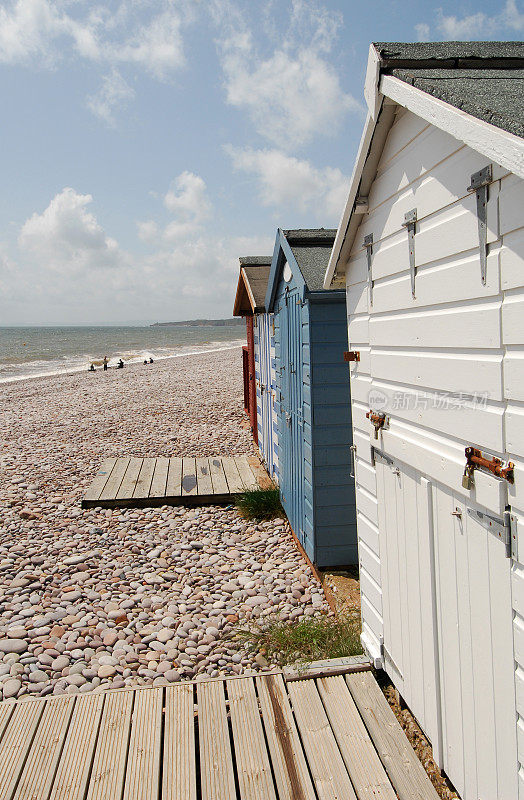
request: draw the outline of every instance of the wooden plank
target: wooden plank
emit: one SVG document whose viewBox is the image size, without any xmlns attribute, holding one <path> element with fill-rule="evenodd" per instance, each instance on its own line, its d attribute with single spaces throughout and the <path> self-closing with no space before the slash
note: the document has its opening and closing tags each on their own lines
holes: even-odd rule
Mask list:
<svg viewBox="0 0 524 800">
<path fill-rule="evenodd" d="M 54 698 L 46 702 L 30 751 L 14 796 L 14 800 L 47 800 L 55 774 L 73 709 L 75 700 L 74 696 Z"/>
<path fill-rule="evenodd" d="M 247 456 L 239 456 L 235 458 L 235 463 L 244 486 L 248 489 L 253 489 L 258 488 L 259 484 L 256 476 L 248 461 Z"/>
<path fill-rule="evenodd" d="M 438 800 L 438 796 L 431 782 L 373 676 L 368 672 L 348 674 L 345 679 L 357 707 L 400 800 Z"/>
<path fill-rule="evenodd" d="M 98 499 L 108 480 L 115 464 L 117 460 L 115 457 L 111 457 L 104 460 L 94 479 L 88 488 L 84 496 L 84 500 L 93 501 Z"/>
<path fill-rule="evenodd" d="M 263 489 L 275 488 L 275 484 L 266 470 L 255 456 L 247 456 L 247 461 L 255 477 L 256 485 Z"/>
<path fill-rule="evenodd" d="M 123 790 L 125 775 L 127 750 L 129 739 L 134 692 L 128 690 L 111 693 L 106 697 L 86 800 L 108 800 L 108 798 L 120 798 Z"/>
<path fill-rule="evenodd" d="M 151 497 L 166 497 L 166 490 L 169 467 L 169 458 L 165 457 L 157 457 L 149 495 Z"/>
<path fill-rule="evenodd" d="M 110 476 L 98 499 L 103 500 L 112 500 L 116 497 L 129 464 L 130 459 L 129 457 L 117 458 Z"/>
<path fill-rule="evenodd" d="M 281 675 L 264 675 L 255 679 L 259 697 L 260 705 L 279 796 L 280 800 L 315 800 L 316 796 L 300 741 L 293 715 Z"/>
<path fill-rule="evenodd" d="M 237 468 L 234 457 L 222 457 L 222 463 L 225 475 L 228 483 L 229 493 L 234 494 L 243 492 L 245 488 Z"/>
<path fill-rule="evenodd" d="M 230 744 L 223 681 L 197 684 L 197 692 L 199 716 L 200 763 L 201 777 L 201 790 L 202 800 L 232 800 L 236 795 L 231 748 Z"/>
<path fill-rule="evenodd" d="M 134 490 L 138 479 L 143 460 L 142 458 L 136 457 L 131 457 L 125 474 L 120 487 L 116 495 L 116 499 L 128 499 L 133 497 Z"/>
<path fill-rule="evenodd" d="M 270 762 L 266 747 L 253 678 L 246 678 L 240 681 L 227 681 L 227 686 L 237 772 L 241 797 L 246 800 L 276 800 Z"/>
<path fill-rule="evenodd" d="M 11 800 L 30 749 L 45 704 L 43 700 L 17 703 L 4 735 L 0 744 L 0 799 L 5 800 Z"/>
<path fill-rule="evenodd" d="M 218 495 L 229 494 L 229 489 L 222 462 L 222 458 L 217 457 L 215 458 L 209 458 L 210 473 L 213 486 L 213 493 Z"/>
<path fill-rule="evenodd" d="M 0 704 L 0 741 L 8 725 L 10 719 L 15 707 L 15 701 L 5 701 Z"/>
<path fill-rule="evenodd" d="M 151 688 L 147 691 L 135 692 L 135 698 L 133 710 L 131 735 L 129 744 L 123 800 L 157 800 L 159 795 L 162 728 L 163 696 L 163 688 Z"/>
<path fill-rule="evenodd" d="M 202 495 L 204 496 L 213 494 L 213 485 L 210 474 L 209 461 L 207 458 L 196 458 L 196 465 L 197 485 L 198 495 Z"/>
<path fill-rule="evenodd" d="M 49 800 L 84 800 L 86 792 L 104 704 L 105 693 L 80 695 L 76 697 L 76 702 L 52 790 Z"/>
<path fill-rule="evenodd" d="M 313 779 L 320 800 L 356 800 L 356 796 L 316 687 L 313 679 L 286 684 L 290 696 Z"/>
<path fill-rule="evenodd" d="M 177 686 L 166 687 L 165 708 L 164 752 L 163 762 L 162 800 L 197 800 L 194 721 L 193 685 L 188 684 Z"/>
<path fill-rule="evenodd" d="M 196 472 L 196 459 L 192 457 L 184 457 L 182 460 L 182 486 L 181 493 L 182 497 L 187 496 L 196 496 L 198 492 Z"/>
<path fill-rule="evenodd" d="M 153 474 L 155 469 L 156 459 L 154 458 L 144 458 L 140 470 L 139 476 L 134 489 L 133 494 L 133 498 L 146 498 L 149 496 Z"/>
<path fill-rule="evenodd" d="M 321 678 L 317 680 L 317 687 L 338 745 L 359 800 L 396 800 L 396 795 L 378 755 L 342 676 Z"/>
<path fill-rule="evenodd" d="M 166 486 L 166 497 L 181 497 L 182 459 L 177 457 L 171 457 L 169 460 L 169 465 L 168 476 Z"/>
</svg>

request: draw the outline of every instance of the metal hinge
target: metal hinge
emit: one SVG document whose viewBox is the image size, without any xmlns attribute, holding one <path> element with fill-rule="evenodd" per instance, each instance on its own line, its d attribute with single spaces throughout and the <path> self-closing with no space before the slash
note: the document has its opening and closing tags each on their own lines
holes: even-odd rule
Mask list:
<svg viewBox="0 0 524 800">
<path fill-rule="evenodd" d="M 380 451 L 377 448 L 373 447 L 371 448 L 372 454 L 372 459 L 374 464 L 377 458 L 381 459 L 391 466 L 395 463 L 393 459 L 389 456 Z"/>
<path fill-rule="evenodd" d="M 468 515 L 474 519 L 486 529 L 502 541 L 504 542 L 506 550 L 506 557 L 511 558 L 516 558 L 517 554 L 517 518 L 510 510 L 506 510 L 502 518 L 495 517 L 479 510 L 468 508 L 467 511 Z"/>
<path fill-rule="evenodd" d="M 360 351 L 345 351 L 344 354 L 344 361 L 347 362 L 359 362 L 360 360 Z"/>
<path fill-rule="evenodd" d="M 479 244 L 481 271 L 481 280 L 483 285 L 486 285 L 487 269 L 487 205 L 489 197 L 489 184 L 492 183 L 492 164 L 489 164 L 481 170 L 471 175 L 471 183 L 467 190 L 469 192 L 475 191 L 476 195 L 477 217 L 478 222 Z"/>
<path fill-rule="evenodd" d="M 415 254 L 415 239 L 417 216 L 417 209 L 415 208 L 405 214 L 404 221 L 401 225 L 407 228 L 408 236 L 410 273 L 412 297 L 415 298 L 415 279 L 416 275 Z"/>
<path fill-rule="evenodd" d="M 350 445 L 350 477 L 355 478 L 355 454 L 357 449 L 355 444 L 351 444 L 353 445 Z"/>
<path fill-rule="evenodd" d="M 374 304 L 373 303 L 373 291 L 372 268 L 373 240 L 373 232 L 364 237 L 364 247 L 366 248 L 367 258 L 367 267 L 368 275 L 369 291 L 370 305 Z"/>
</svg>

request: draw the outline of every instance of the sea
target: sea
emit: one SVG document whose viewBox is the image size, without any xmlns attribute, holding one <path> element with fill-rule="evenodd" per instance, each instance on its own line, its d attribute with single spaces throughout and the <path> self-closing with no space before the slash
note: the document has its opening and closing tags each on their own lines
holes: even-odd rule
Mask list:
<svg viewBox="0 0 524 800">
<path fill-rule="evenodd" d="M 158 360 L 238 347 L 245 339 L 245 329 L 242 325 L 168 326 L 62 327 L 0 327 L 0 384 L 33 378 L 86 371 L 92 362 L 99 370 L 106 355 L 109 360 L 109 367 L 113 368 L 121 357 L 125 364 L 142 362 L 146 359 Z"/>
</svg>

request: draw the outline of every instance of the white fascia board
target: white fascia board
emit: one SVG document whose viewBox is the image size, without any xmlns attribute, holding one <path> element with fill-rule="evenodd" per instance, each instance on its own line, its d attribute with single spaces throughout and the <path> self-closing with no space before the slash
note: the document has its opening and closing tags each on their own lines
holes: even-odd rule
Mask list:
<svg viewBox="0 0 524 800">
<path fill-rule="evenodd" d="M 373 44 L 370 44 L 368 58 L 364 89 L 364 95 L 371 117 L 376 121 L 380 108 L 380 96 L 377 91 L 380 78 L 380 71 L 381 57 Z"/>
<path fill-rule="evenodd" d="M 380 92 L 389 98 L 438 128 L 448 133 L 455 138 L 507 169 L 520 178 L 524 178 L 524 139 L 477 118 L 393 76 L 383 76 L 380 82 Z"/>
<path fill-rule="evenodd" d="M 356 160 L 350 182 L 350 186 L 348 198 L 337 231 L 335 240 L 326 272 L 323 285 L 324 289 L 330 289 L 337 265 L 340 253 L 346 234 L 352 213 L 364 166 L 366 161 L 376 125 L 376 120 L 368 113 L 362 135 Z"/>
</svg>

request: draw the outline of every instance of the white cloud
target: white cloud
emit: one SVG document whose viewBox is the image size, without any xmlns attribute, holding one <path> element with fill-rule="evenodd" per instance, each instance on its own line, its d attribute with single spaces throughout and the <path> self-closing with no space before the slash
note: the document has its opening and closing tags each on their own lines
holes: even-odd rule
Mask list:
<svg viewBox="0 0 524 800">
<path fill-rule="evenodd" d="M 258 182 L 260 198 L 264 205 L 280 208 L 294 208 L 304 212 L 313 212 L 316 219 L 327 224 L 338 223 L 347 195 L 349 180 L 338 168 L 328 167 L 319 169 L 313 166 L 309 161 L 296 158 L 274 149 L 257 150 L 250 148 L 234 148 L 229 145 L 226 149 L 232 159 L 234 168 L 255 175 Z"/>
<path fill-rule="evenodd" d="M 517 6 L 516 0 L 507 0 L 502 10 L 492 15 L 487 14 L 481 11 L 462 17 L 458 17 L 454 15 L 445 15 L 441 8 L 437 9 L 435 26 L 440 36 L 446 40 L 469 40 L 483 38 L 489 38 L 509 32 L 523 33 L 524 29 L 524 13 L 520 12 Z M 419 40 L 428 40 L 430 36 L 430 26 L 426 23 L 419 23 L 415 28 L 419 36 Z"/>
<path fill-rule="evenodd" d="M 103 78 L 102 86 L 98 93 L 87 98 L 87 106 L 94 114 L 104 120 L 111 126 L 115 126 L 115 111 L 121 108 L 134 98 L 135 94 L 133 90 L 117 70 L 113 70 L 111 73 Z"/>
<path fill-rule="evenodd" d="M 348 111 L 361 109 L 356 100 L 342 89 L 338 75 L 329 57 L 342 20 L 341 16 L 307 0 L 292 0 L 290 21 L 270 52 L 263 54 L 259 51 L 259 38 L 251 29 L 238 8 L 226 0 L 216 0 L 214 7 L 215 18 L 220 28 L 218 46 L 227 100 L 230 105 L 246 110 L 258 133 L 283 149 L 305 145 L 319 134 L 332 134 Z"/>
<path fill-rule="evenodd" d="M 87 207 L 93 200 L 92 195 L 81 195 L 71 188 L 65 188 L 56 195 L 42 213 L 35 213 L 26 221 L 21 230 L 18 241 L 21 250 L 35 259 L 35 263 L 43 264 L 47 269 L 63 274 L 83 274 L 103 268 L 114 268 L 121 265 L 123 257 L 116 241 L 108 236 Z"/>
<path fill-rule="evenodd" d="M 211 215 L 212 209 L 205 182 L 200 176 L 188 171 L 184 171 L 174 180 L 173 185 L 164 196 L 163 200 L 164 206 L 174 217 L 162 230 L 154 220 L 142 221 L 137 223 L 138 235 L 144 242 L 153 243 L 163 240 L 167 242 L 175 242 L 193 235 L 200 230 L 203 224 Z"/>
</svg>

